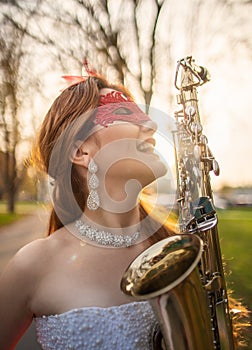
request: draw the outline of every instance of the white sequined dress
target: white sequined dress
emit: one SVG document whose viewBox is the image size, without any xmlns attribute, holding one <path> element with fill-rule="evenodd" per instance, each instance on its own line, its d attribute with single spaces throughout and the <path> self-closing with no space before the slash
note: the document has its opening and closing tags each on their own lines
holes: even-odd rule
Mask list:
<svg viewBox="0 0 252 350">
<path fill-rule="evenodd" d="M 151 308 L 148 302 L 133 302 L 126 304 L 106 308 L 96 307 L 87 307 L 76 309 L 60 314 L 49 316 L 36 317 L 35 322 L 38 340 L 43 350 L 140 350 L 145 350 L 152 349 L 152 337 L 158 326 L 157 321 Z"/>
</svg>

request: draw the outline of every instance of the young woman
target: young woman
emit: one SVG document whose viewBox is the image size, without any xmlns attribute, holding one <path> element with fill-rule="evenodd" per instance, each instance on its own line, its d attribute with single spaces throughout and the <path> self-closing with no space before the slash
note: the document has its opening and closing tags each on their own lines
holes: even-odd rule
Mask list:
<svg viewBox="0 0 252 350">
<path fill-rule="evenodd" d="M 53 208 L 50 220 L 48 237 L 34 241 L 20 250 L 12 260 L 2 275 L 0 282 L 0 350 L 13 349 L 34 318 L 36 324 L 38 339 L 43 349 L 140 349 L 145 350 L 152 347 L 152 336 L 157 326 L 157 322 L 148 302 L 132 302 L 120 291 L 120 283 L 123 273 L 131 261 L 140 253 L 154 242 L 171 234 L 163 227 L 155 222 L 145 213 L 138 200 L 138 196 L 141 189 L 166 173 L 166 167 L 154 152 L 156 127 L 149 117 L 141 111 L 125 88 L 109 84 L 104 78 L 95 75 L 78 80 L 62 92 L 52 105 L 44 120 L 39 134 L 37 154 L 44 169 L 54 181 L 53 200 Z"/>
</svg>

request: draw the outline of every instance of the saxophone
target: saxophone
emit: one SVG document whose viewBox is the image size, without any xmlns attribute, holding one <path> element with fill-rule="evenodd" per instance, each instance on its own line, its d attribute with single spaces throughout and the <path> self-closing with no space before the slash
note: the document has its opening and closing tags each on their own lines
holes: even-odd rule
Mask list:
<svg viewBox="0 0 252 350">
<path fill-rule="evenodd" d="M 177 178 L 177 201 L 179 218 L 178 229 L 178 234 L 167 238 L 151 246 L 137 257 L 130 265 L 123 275 L 121 282 L 121 291 L 137 300 L 148 300 L 157 316 L 162 334 L 162 340 L 157 347 L 169 350 L 234 350 L 232 323 L 229 307 L 217 227 L 218 218 L 214 207 L 210 179 L 210 171 L 213 171 L 215 175 L 219 175 L 219 167 L 209 148 L 207 138 L 202 132 L 203 128 L 201 123 L 198 105 L 197 88 L 210 80 L 209 74 L 206 68 L 196 65 L 192 57 L 189 56 L 178 61 L 175 77 L 175 85 L 179 92 L 176 102 L 183 107 L 175 113 L 176 128 L 173 132 Z"/>
</svg>

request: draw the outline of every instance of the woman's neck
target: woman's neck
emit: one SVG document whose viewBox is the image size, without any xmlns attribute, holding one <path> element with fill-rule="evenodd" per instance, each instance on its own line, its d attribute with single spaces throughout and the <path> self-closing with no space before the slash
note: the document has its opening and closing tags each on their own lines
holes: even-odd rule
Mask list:
<svg viewBox="0 0 252 350">
<path fill-rule="evenodd" d="M 88 219 L 91 225 L 93 223 L 104 227 L 108 230 L 112 229 L 123 230 L 123 232 L 129 234 L 137 230 L 139 226 L 140 219 L 138 195 L 142 188 L 138 181 L 134 180 L 129 180 L 125 182 L 122 178 L 112 181 L 106 181 L 106 186 L 102 187 L 100 184 L 98 191 L 97 190 L 100 200 L 100 204 L 98 209 L 92 212 L 85 207 L 83 220 Z"/>
<path fill-rule="evenodd" d="M 100 227 L 109 231 L 112 231 L 118 234 L 130 234 L 137 231 L 139 228 L 140 216 L 139 207 L 137 204 L 134 208 L 127 212 L 121 213 L 110 212 L 103 209 L 99 208 L 95 211 L 91 211 L 87 209 L 84 210 L 84 214 L 83 221 L 88 221 L 91 225 L 94 224 Z"/>
</svg>

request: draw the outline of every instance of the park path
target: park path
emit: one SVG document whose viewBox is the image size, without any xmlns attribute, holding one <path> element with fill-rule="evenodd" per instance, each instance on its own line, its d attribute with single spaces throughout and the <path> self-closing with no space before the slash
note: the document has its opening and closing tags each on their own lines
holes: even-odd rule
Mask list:
<svg viewBox="0 0 252 350">
<path fill-rule="evenodd" d="M 48 220 L 48 212 L 44 207 L 31 213 L 18 221 L 14 223 L 0 228 L 0 275 L 9 261 L 21 247 L 34 240 L 45 236 Z M 24 336 L 15 349 L 16 350 L 37 350 L 41 349 L 36 340 L 36 336 L 34 324 L 33 322 L 32 324 Z"/>
</svg>

